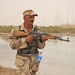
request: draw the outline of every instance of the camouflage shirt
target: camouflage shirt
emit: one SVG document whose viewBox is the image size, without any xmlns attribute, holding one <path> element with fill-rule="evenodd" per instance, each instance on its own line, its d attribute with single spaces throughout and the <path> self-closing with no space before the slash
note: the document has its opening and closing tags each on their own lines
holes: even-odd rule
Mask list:
<svg viewBox="0 0 75 75">
<path fill-rule="evenodd" d="M 16 50 L 20 49 L 28 47 L 27 46 L 27 44 L 25 40 L 25 37 L 24 37 L 17 39 L 17 37 L 14 37 L 14 34 L 15 30 L 19 30 L 19 26 L 20 28 L 20 30 L 24 30 L 25 32 L 29 32 L 24 28 L 24 24 L 21 25 L 16 27 L 12 29 L 12 30 L 9 35 L 9 38 L 10 46 L 13 50 L 18 49 Z M 38 40 L 38 48 L 41 49 L 45 47 L 45 42 L 43 41 Z M 37 32 L 41 32 L 43 31 L 39 30 L 39 27 Z M 33 30 L 35 27 L 36 26 L 33 26 Z"/>
</svg>

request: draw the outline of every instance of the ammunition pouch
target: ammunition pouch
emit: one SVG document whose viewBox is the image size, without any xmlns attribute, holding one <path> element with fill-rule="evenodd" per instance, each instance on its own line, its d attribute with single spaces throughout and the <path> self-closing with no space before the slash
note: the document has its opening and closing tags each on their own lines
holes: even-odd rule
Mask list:
<svg viewBox="0 0 75 75">
<path fill-rule="evenodd" d="M 27 48 L 23 48 L 19 50 L 17 50 L 17 52 L 19 55 L 22 54 L 37 54 L 38 53 L 38 49 L 35 47 L 29 47 Z"/>
</svg>

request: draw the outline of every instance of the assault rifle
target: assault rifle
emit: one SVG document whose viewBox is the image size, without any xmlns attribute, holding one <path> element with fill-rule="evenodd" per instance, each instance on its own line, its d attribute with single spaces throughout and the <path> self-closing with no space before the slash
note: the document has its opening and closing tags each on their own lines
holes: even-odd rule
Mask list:
<svg viewBox="0 0 75 75">
<path fill-rule="evenodd" d="M 41 37 L 43 36 L 41 35 L 45 35 L 48 36 L 49 39 L 54 39 L 63 41 L 70 42 L 69 38 L 65 39 L 60 38 L 62 37 L 57 36 L 53 36 L 49 34 L 43 33 L 38 33 L 34 31 L 30 32 L 31 33 L 26 32 L 26 33 L 22 31 L 16 30 L 15 29 L 14 36 L 17 37 L 24 37 L 25 35 L 25 37 L 29 35 L 35 35 L 35 38 L 33 39 L 37 39 Z"/>
</svg>

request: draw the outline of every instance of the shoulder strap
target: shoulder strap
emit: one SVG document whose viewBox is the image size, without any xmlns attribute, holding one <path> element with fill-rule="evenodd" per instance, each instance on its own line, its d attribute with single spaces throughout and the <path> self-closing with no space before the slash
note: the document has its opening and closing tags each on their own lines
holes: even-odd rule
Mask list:
<svg viewBox="0 0 75 75">
<path fill-rule="evenodd" d="M 19 31 L 23 31 L 24 33 L 24 30 L 21 30 L 21 24 L 19 27 Z"/>
<path fill-rule="evenodd" d="M 38 30 L 37 26 L 36 28 L 35 26 L 33 31 L 37 32 Z"/>
</svg>

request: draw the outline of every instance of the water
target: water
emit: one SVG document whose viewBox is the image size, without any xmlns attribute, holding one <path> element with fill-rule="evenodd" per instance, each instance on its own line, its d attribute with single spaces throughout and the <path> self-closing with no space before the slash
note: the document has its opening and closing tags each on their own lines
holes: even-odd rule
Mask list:
<svg viewBox="0 0 75 75">
<path fill-rule="evenodd" d="M 67 42 L 61 41 L 50 40 L 46 41 L 46 45 L 44 49 L 40 49 L 40 52 L 41 50 L 43 54 L 42 55 L 43 57 L 40 64 L 39 70 L 37 74 L 40 75 L 75 75 L 75 45 L 74 47 L 75 43 L 75 37 L 71 36 L 69 36 L 71 42 Z M 14 51 L 10 48 L 9 44 L 10 43 L 1 37 L 0 38 L 0 65 L 7 67 L 9 67 L 16 68 L 15 64 L 13 63 L 15 63 L 15 59 L 16 51 Z M 64 36 L 62 37 L 66 39 L 68 37 Z"/>
<path fill-rule="evenodd" d="M 9 67 L 16 68 L 15 63 L 14 65 L 15 59 L 16 51 L 14 51 L 10 48 L 9 43 L 9 41 L 5 39 L 6 38 L 2 36 L 2 38 L 0 35 L 0 65 L 5 67 Z"/>
</svg>

